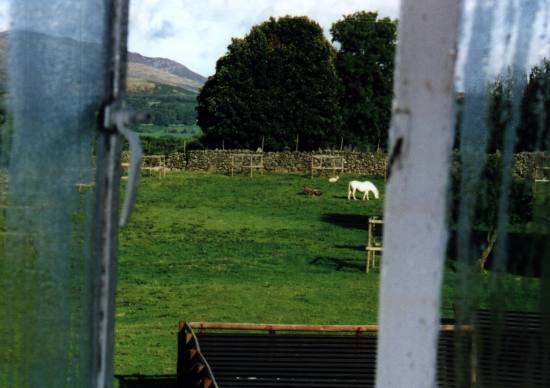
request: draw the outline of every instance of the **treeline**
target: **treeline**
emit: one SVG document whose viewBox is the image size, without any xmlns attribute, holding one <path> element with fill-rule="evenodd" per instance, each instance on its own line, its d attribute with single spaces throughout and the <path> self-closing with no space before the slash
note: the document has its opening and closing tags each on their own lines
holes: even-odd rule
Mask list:
<svg viewBox="0 0 550 388">
<path fill-rule="evenodd" d="M 147 114 L 147 120 L 143 123 L 161 126 L 176 125 L 178 124 L 189 125 L 195 124 L 197 119 L 196 107 L 197 103 L 196 98 L 197 94 L 183 89 L 167 85 L 156 84 L 154 88 L 149 90 L 131 93 L 128 97 L 128 103 L 136 110 Z"/>
<path fill-rule="evenodd" d="M 198 123 L 204 134 L 202 141 L 205 146 L 213 148 L 242 148 L 255 149 L 262 146 L 267 150 L 334 148 L 352 147 L 364 150 L 386 150 L 391 113 L 397 21 L 378 17 L 376 12 L 359 12 L 347 16 L 333 24 L 331 29 L 332 43 L 327 40 L 319 24 L 306 17 L 290 17 L 272 18 L 255 27 L 243 38 L 233 39 L 226 54 L 218 60 L 215 74 L 209 78 L 198 96 Z M 485 116 L 488 142 L 486 151 L 492 153 L 503 149 L 504 133 L 511 125 L 517 136 L 508 140 L 514 142 L 516 151 L 548 150 L 550 146 L 550 115 L 544 114 L 550 110 L 550 63 L 546 61 L 530 70 L 530 74 L 501 76 L 485 88 L 481 95 L 467 95 L 457 100 L 457 148 L 459 148 L 463 98 L 482 99 L 487 112 L 477 112 Z"/>
<path fill-rule="evenodd" d="M 512 75 L 506 77 L 502 76 L 493 82 L 490 87 L 489 121 L 490 137 L 488 152 L 492 153 L 503 150 L 506 128 L 511 125 L 515 126 L 516 136 L 510 140 L 515 142 L 515 152 L 546 150 L 550 149 L 550 115 L 546 112 L 550 112 L 550 61 L 545 59 L 541 64 L 532 68 L 528 76 L 524 74 Z M 514 112 L 514 98 L 520 99 Z M 515 123 L 513 115 L 519 115 L 519 120 Z M 519 90 L 518 95 L 514 95 L 514 90 Z"/>
<path fill-rule="evenodd" d="M 266 150 L 331 148 L 351 145 L 365 149 L 385 149 L 391 112 L 392 86 L 397 22 L 388 18 L 379 18 L 376 12 L 357 12 L 334 23 L 331 29 L 332 43 L 328 41 L 318 23 L 306 17 L 290 17 L 272 18 L 255 27 L 243 38 L 233 39 L 226 54 L 218 60 L 215 74 L 209 78 L 198 96 L 198 123 L 204 134 L 202 142 L 210 148 L 242 148 L 255 149 L 263 145 Z"/>
<path fill-rule="evenodd" d="M 547 113 L 550 109 L 550 61 L 544 59 L 540 64 L 530 69 L 529 74 L 521 72 L 502 74 L 491 81 L 485 90 L 459 96 L 457 103 L 457 118 L 455 148 L 459 148 L 462 136 L 461 131 L 466 100 L 470 99 L 470 104 L 482 106 L 486 106 L 486 111 L 485 123 L 481 123 L 486 129 L 486 134 L 478 128 L 471 128 L 465 130 L 476 131 L 476 139 L 472 140 L 476 143 L 486 136 L 486 152 L 491 154 L 504 151 L 505 142 L 509 142 L 508 146 L 513 146 L 514 152 L 522 152 L 545 151 L 550 149 L 550 117 Z M 507 132 L 513 135 L 506 137 Z"/>
<path fill-rule="evenodd" d="M 143 151 L 147 155 L 166 155 L 174 153 L 184 153 L 188 148 L 192 150 L 193 146 L 189 147 L 189 141 L 182 139 L 174 137 L 164 137 L 160 138 L 154 137 L 142 137 L 140 139 Z M 127 144 L 124 148 L 127 149 Z"/>
</svg>

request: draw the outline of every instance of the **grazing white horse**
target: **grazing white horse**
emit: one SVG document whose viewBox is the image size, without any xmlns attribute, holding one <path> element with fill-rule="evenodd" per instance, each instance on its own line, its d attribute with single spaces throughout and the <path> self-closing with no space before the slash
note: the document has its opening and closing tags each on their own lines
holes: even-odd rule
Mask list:
<svg viewBox="0 0 550 388">
<path fill-rule="evenodd" d="M 375 199 L 379 199 L 379 192 L 375 185 L 369 181 L 363 181 L 365 182 L 357 181 L 351 181 L 348 185 L 348 199 L 349 201 L 353 195 L 353 200 L 356 200 L 355 191 L 364 192 L 363 200 L 369 200 L 368 194 L 371 192 L 374 194 Z"/>
<path fill-rule="evenodd" d="M 329 177 L 329 182 L 332 183 L 334 183 L 338 181 L 339 180 L 339 176 L 334 177 L 330 178 Z"/>
</svg>

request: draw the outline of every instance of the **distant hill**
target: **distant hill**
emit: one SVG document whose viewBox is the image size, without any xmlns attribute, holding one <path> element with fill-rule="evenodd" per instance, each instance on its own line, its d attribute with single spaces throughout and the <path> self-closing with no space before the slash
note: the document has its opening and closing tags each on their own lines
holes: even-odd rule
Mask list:
<svg viewBox="0 0 550 388">
<path fill-rule="evenodd" d="M 192 71 L 185 66 L 172 60 L 164 58 L 150 58 L 137 53 L 130 52 L 128 58 L 128 82 L 130 94 L 134 87 L 140 88 L 144 86 L 150 88 L 155 86 L 151 84 L 167 85 L 181 88 L 196 93 L 206 80 L 203 76 Z M 7 56 L 8 32 L 0 32 L 0 94 L 5 86 L 5 63 Z M 71 39 L 62 39 L 66 45 L 70 45 Z"/>
<path fill-rule="evenodd" d="M 205 82 L 206 78 L 193 72 L 183 65 L 174 61 L 163 58 L 149 58 L 136 53 L 129 53 L 128 74 L 128 102 L 135 109 L 148 115 L 149 119 L 137 129 L 144 136 L 164 136 L 190 138 L 201 132 L 196 125 L 196 110 L 198 90 Z M 2 32 L 0 36 L 0 124 L 4 121 L 5 109 L 7 80 L 6 76 L 7 72 L 6 65 L 7 59 L 8 33 Z M 82 50 L 82 44 L 67 38 L 57 38 L 37 33 L 31 33 L 33 37 L 32 42 L 41 42 L 43 48 L 48 47 L 59 52 L 73 52 L 70 50 Z M 99 58 L 99 45 L 92 43 L 85 43 L 83 63 Z M 40 74 L 36 74 L 39 81 Z M 58 80 L 64 82 L 69 80 Z"/>
<path fill-rule="evenodd" d="M 194 81 L 199 85 L 203 85 L 206 81 L 205 77 L 192 71 L 185 66 L 175 61 L 164 58 L 155 58 L 147 57 L 137 53 L 129 52 L 129 56 L 128 59 L 130 64 L 139 64 L 152 67 L 161 71 L 183 78 Z"/>
<path fill-rule="evenodd" d="M 182 64 L 166 58 L 152 58 L 144 56 L 140 54 L 130 52 L 128 58 L 129 62 L 128 71 L 129 89 L 132 93 L 137 86 L 139 91 L 140 85 L 143 85 L 143 81 L 173 86 L 196 92 L 205 83 L 206 78 L 190 70 Z"/>
</svg>

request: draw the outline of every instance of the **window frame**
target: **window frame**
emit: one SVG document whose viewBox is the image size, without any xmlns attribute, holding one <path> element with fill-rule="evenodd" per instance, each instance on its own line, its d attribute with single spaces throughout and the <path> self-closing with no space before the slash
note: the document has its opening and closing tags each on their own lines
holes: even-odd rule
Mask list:
<svg viewBox="0 0 550 388">
<path fill-rule="evenodd" d="M 400 11 L 392 119 L 390 134 L 390 152 L 384 214 L 385 219 L 384 248 L 379 303 L 379 330 L 377 357 L 376 386 L 381 388 L 396 387 L 436 387 L 437 342 L 440 328 L 441 289 L 448 232 L 447 217 L 447 194 L 454 130 L 454 75 L 460 2 L 452 0 L 402 0 Z"/>
</svg>

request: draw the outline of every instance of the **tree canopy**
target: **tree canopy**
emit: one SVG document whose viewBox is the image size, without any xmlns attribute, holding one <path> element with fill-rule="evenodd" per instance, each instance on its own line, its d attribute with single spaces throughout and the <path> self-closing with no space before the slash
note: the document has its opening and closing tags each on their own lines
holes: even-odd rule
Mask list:
<svg viewBox="0 0 550 388">
<path fill-rule="evenodd" d="M 136 110 L 147 114 L 149 119 L 145 122 L 160 126 L 165 126 L 177 124 L 191 125 L 196 123 L 196 93 L 172 86 L 157 84 L 151 90 L 141 91 L 135 91 L 128 96 L 128 103 Z"/>
<path fill-rule="evenodd" d="M 393 77 L 396 40 L 397 22 L 387 18 L 379 19 L 377 12 L 358 12 L 347 16 L 333 24 L 331 31 L 334 40 L 340 47 L 336 56 L 335 65 L 342 86 L 340 96 L 340 105 L 342 110 L 343 122 L 342 133 L 347 143 L 358 144 L 367 144 L 380 148 L 386 148 L 391 112 L 391 107 L 393 91 Z"/>
<path fill-rule="evenodd" d="M 473 207 L 465 211 L 470 211 L 471 223 L 472 227 L 481 230 L 485 230 L 487 234 L 487 241 L 477 260 L 480 271 L 484 270 L 497 238 L 497 224 L 504 221 L 499 219 L 499 198 L 503 189 L 503 171 L 502 158 L 500 152 L 487 157 L 486 163 L 482 169 L 479 182 L 475 187 L 475 191 L 463 193 L 461 189 L 463 185 L 462 167 L 458 159 L 453 163 L 451 174 L 451 221 L 457 225 L 459 221 L 459 215 L 461 211 L 460 202 L 464 200 L 466 196 L 471 196 L 473 200 Z M 508 205 L 505 211 L 508 215 L 508 224 L 513 225 L 524 225 L 531 221 L 533 216 L 534 197 L 532 180 L 512 175 L 508 193 Z"/>
<path fill-rule="evenodd" d="M 488 112 L 487 123 L 489 131 L 489 141 L 487 147 L 487 153 L 502 151 L 505 130 L 511 123 L 517 126 L 517 133 L 515 147 L 515 152 L 534 151 L 547 151 L 550 147 L 550 116 L 544 113 L 550 109 L 550 62 L 546 58 L 542 63 L 531 68 L 529 75 L 523 73 L 514 75 L 510 72 L 506 75 L 499 75 L 488 85 Z M 512 112 L 512 101 L 514 97 L 512 91 L 515 86 L 523 91 L 518 112 Z M 518 115 L 516 123 L 511 122 L 514 114 Z M 461 119 L 459 112 L 458 122 Z"/>
<path fill-rule="evenodd" d="M 529 151 L 546 150 L 550 149 L 550 116 L 544 112 L 550 112 L 550 61 L 546 59 L 538 66 L 534 66 L 530 72 L 528 82 L 525 88 L 521 108 L 521 123 L 518 131 L 519 137 L 517 147 L 517 151 Z"/>
<path fill-rule="evenodd" d="M 335 50 L 324 36 L 321 27 L 315 22 L 306 17 L 287 17 L 273 18 L 252 28 L 248 35 L 241 39 L 233 39 L 226 54 L 218 60 L 215 74 L 209 78 L 198 96 L 198 124 L 205 134 L 204 143 L 211 147 L 246 148 L 255 149 L 265 140 L 265 148 L 275 150 L 295 147 L 298 141 L 300 149 L 313 149 L 337 142 L 341 121 L 338 105 L 338 90 L 339 84 L 334 65 Z"/>
</svg>

